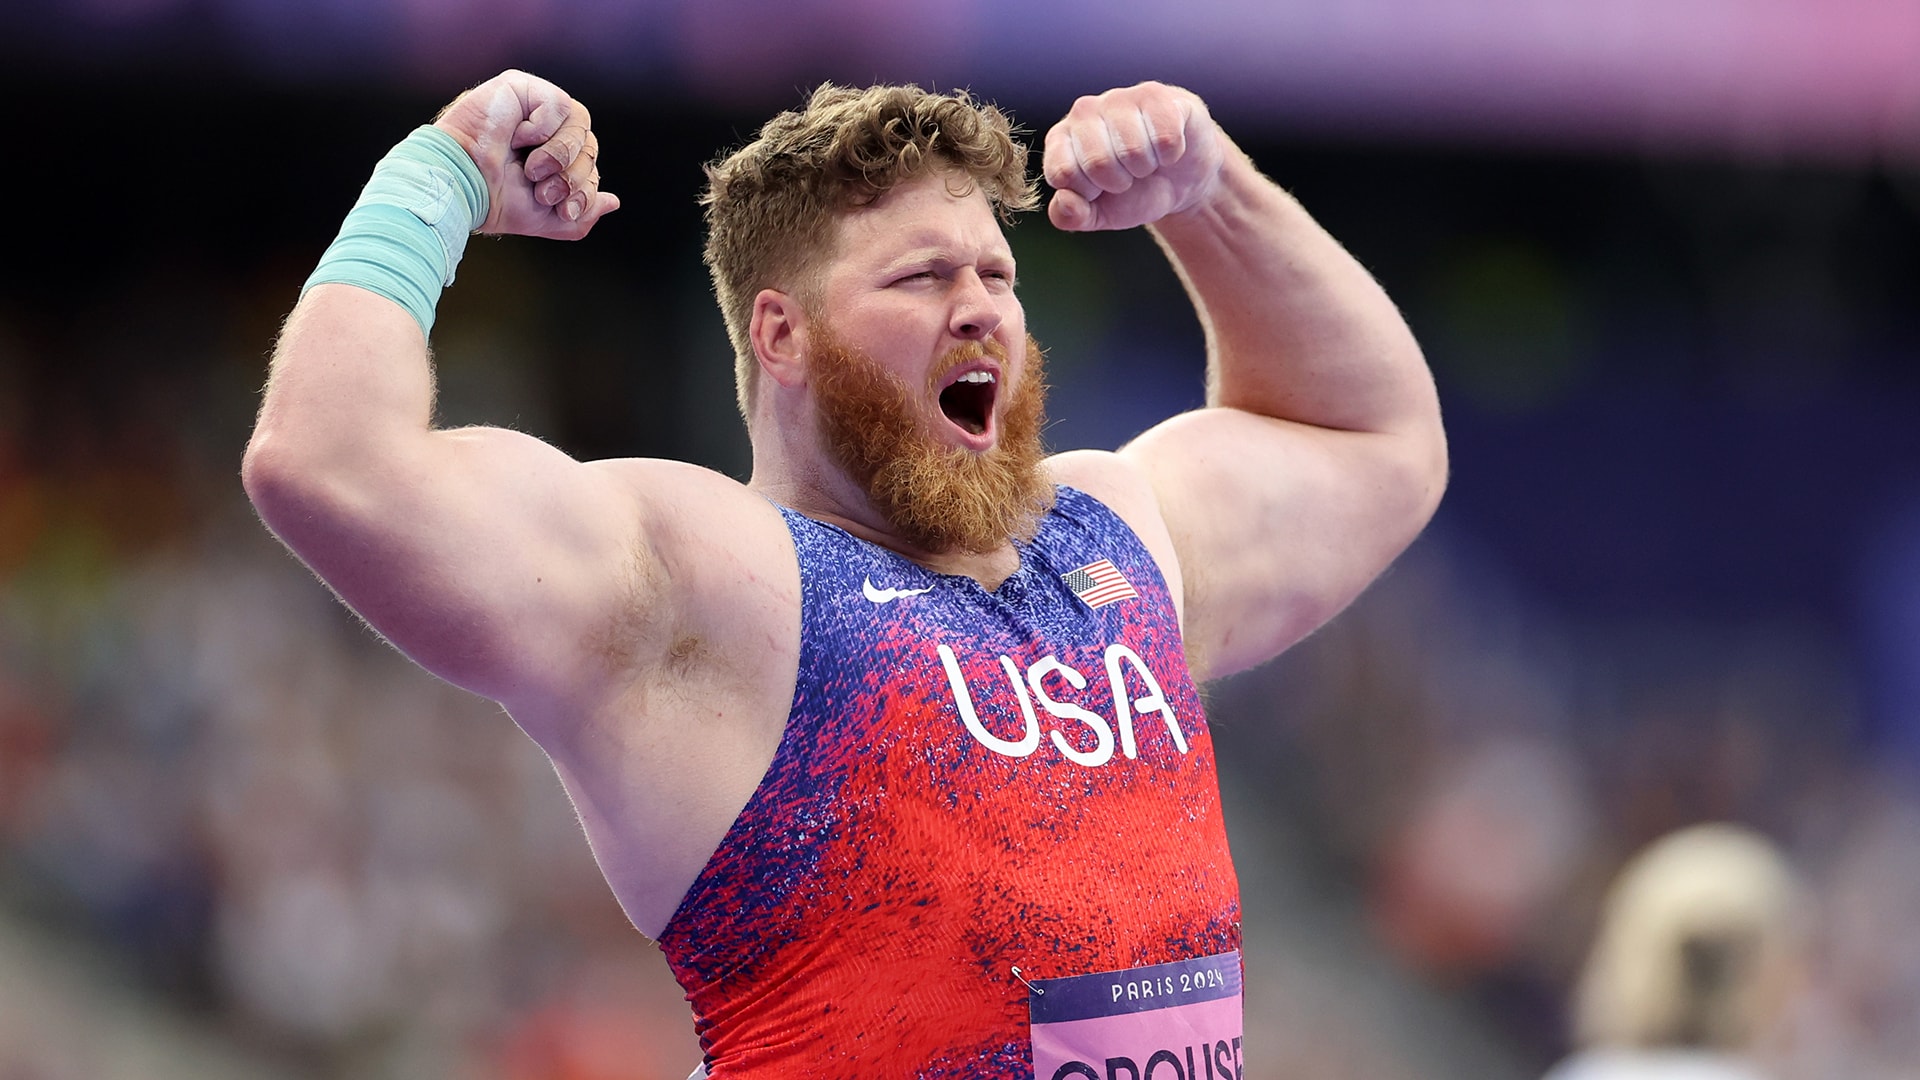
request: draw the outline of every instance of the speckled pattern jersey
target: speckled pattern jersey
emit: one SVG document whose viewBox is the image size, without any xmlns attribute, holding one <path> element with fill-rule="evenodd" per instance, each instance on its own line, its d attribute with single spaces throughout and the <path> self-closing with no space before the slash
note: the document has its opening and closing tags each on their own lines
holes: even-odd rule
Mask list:
<svg viewBox="0 0 1920 1080">
<path fill-rule="evenodd" d="M 1015 574 L 991 594 L 969 577 L 941 575 L 835 528 L 783 509 L 799 557 L 803 586 L 800 666 L 791 715 L 769 770 L 658 941 L 692 1006 L 710 1077 L 1031 1077 L 1027 979 L 1054 978 L 1206 956 L 1240 948 L 1239 896 L 1224 829 L 1211 738 L 1185 661 L 1174 607 L 1158 568 L 1130 528 L 1092 496 L 1063 487 Z M 1121 581 L 1101 570 L 1074 574 L 1105 559 Z"/>
</svg>

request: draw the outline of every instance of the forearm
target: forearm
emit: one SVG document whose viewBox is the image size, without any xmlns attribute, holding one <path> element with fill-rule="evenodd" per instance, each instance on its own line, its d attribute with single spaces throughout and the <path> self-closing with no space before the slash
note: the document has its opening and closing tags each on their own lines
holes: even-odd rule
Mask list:
<svg viewBox="0 0 1920 1080">
<path fill-rule="evenodd" d="M 1195 208 L 1160 220 L 1151 228 L 1188 287 L 1206 332 L 1209 351 L 1208 402 L 1328 429 L 1439 436 L 1438 405 L 1432 381 L 1418 346 L 1399 311 L 1371 275 L 1288 194 L 1263 176 L 1237 147 L 1229 146 L 1217 189 Z"/>
<path fill-rule="evenodd" d="M 469 232 L 486 217 L 490 203 L 485 178 L 458 141 L 437 128 L 421 127 L 383 157 L 310 278 L 278 342 L 260 417 L 245 463 L 249 489 L 266 498 L 353 472 L 378 473 L 381 461 L 427 433 L 432 409 L 432 380 L 425 347 L 441 289 L 452 283 Z M 270 485 L 259 475 L 270 467 L 275 473 Z"/>
<path fill-rule="evenodd" d="M 271 466 L 277 481 L 339 467 L 389 474 L 405 463 L 381 464 L 389 455 L 429 442 L 433 389 L 426 345 L 440 291 L 452 282 L 469 234 L 484 225 L 487 232 L 578 239 L 620 204 L 615 196 L 598 190 L 597 146 L 588 111 L 551 83 L 510 70 L 460 96 L 433 125 L 419 127 L 384 157 L 312 277 L 281 338 L 246 466 L 249 490 L 266 489 L 262 472 Z"/>
</svg>

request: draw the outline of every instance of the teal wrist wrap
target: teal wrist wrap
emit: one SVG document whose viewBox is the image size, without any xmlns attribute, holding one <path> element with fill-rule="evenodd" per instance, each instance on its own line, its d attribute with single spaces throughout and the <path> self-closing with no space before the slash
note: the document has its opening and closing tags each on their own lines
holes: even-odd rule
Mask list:
<svg viewBox="0 0 1920 1080">
<path fill-rule="evenodd" d="M 413 315 L 425 334 L 430 335 L 440 289 L 452 284 L 469 234 L 485 222 L 489 208 L 488 190 L 478 167 L 455 139 L 435 126 L 423 125 L 394 147 L 377 166 L 335 239 L 303 286 L 302 294 L 319 284 L 333 282 L 355 285 L 393 300 Z"/>
</svg>

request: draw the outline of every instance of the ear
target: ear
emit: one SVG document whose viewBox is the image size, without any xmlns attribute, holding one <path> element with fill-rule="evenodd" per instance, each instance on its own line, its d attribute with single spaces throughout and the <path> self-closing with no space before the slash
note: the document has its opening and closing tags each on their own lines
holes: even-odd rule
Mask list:
<svg viewBox="0 0 1920 1080">
<path fill-rule="evenodd" d="M 763 289 L 756 295 L 750 323 L 749 336 L 763 374 L 779 385 L 790 389 L 802 385 L 805 380 L 808 328 L 806 312 L 795 296 L 772 289 Z"/>
</svg>

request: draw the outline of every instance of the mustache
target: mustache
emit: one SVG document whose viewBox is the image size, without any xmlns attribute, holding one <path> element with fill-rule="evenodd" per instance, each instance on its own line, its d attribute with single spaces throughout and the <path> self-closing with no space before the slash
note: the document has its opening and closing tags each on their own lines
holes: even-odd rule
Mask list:
<svg viewBox="0 0 1920 1080">
<path fill-rule="evenodd" d="M 934 367 L 928 379 L 928 391 L 937 393 L 955 370 L 983 359 L 991 359 L 1005 367 L 1008 360 L 1008 351 L 1002 343 L 991 339 L 984 341 L 967 341 L 949 350 Z"/>
</svg>

